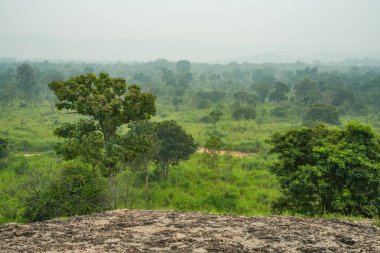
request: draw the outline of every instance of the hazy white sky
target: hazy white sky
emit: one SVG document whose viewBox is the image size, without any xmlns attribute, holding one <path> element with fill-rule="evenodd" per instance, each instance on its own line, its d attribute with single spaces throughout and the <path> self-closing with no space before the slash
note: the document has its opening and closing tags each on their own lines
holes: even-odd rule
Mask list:
<svg viewBox="0 0 380 253">
<path fill-rule="evenodd" d="M 380 52 L 380 0 L 374 0 L 0 0 L 0 34 L 31 35 L 52 35 L 68 40 L 72 43 L 79 41 L 90 43 L 96 48 L 98 42 L 100 47 L 112 46 L 115 41 L 134 41 L 132 47 L 136 52 L 129 57 L 120 51 L 121 60 L 126 58 L 140 60 L 154 59 L 158 57 L 173 58 L 187 58 L 195 60 L 205 60 L 247 56 L 264 53 L 282 53 L 292 57 L 310 55 L 321 52 L 349 53 L 362 55 Z M 74 58 L 65 52 L 64 55 L 55 54 L 50 57 Z M 118 57 L 117 52 L 111 52 L 109 59 L 114 60 Z M 94 59 L 108 58 L 105 52 L 101 57 L 94 57 Z M 0 56 L 10 56 L 5 52 L 0 51 Z M 128 47 L 127 43 L 121 50 Z M 108 41 L 114 41 L 108 45 Z"/>
</svg>

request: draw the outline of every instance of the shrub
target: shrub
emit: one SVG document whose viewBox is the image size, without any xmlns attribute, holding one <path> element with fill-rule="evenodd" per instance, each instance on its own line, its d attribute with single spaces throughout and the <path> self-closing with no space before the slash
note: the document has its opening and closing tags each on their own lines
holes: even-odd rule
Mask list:
<svg viewBox="0 0 380 253">
<path fill-rule="evenodd" d="M 315 122 L 321 122 L 328 123 L 333 125 L 337 125 L 340 124 L 339 119 L 339 114 L 335 107 L 330 105 L 318 104 L 317 104 L 310 107 L 309 108 L 304 118 L 304 122 L 309 125 L 311 125 Z"/>
<path fill-rule="evenodd" d="M 37 221 L 44 220 L 56 217 L 66 216 L 81 215 L 97 212 L 108 209 L 109 206 L 107 200 L 106 188 L 107 186 L 105 179 L 97 177 L 86 165 L 78 163 L 70 162 L 71 163 L 66 163 L 62 166 L 59 177 L 48 184 L 46 188 L 41 190 L 41 192 L 34 192 L 29 195 L 26 201 L 26 208 L 23 216 L 29 221 Z"/>
<path fill-rule="evenodd" d="M 295 129 L 282 133 L 278 133 L 272 136 L 269 142 L 273 145 L 272 152 L 279 154 L 279 161 L 272 169 L 273 173 L 278 176 L 282 189 L 284 198 L 275 206 L 280 210 L 288 210 L 294 213 L 301 213 L 311 215 L 322 215 L 328 213 L 338 213 L 346 215 L 373 217 L 380 214 L 380 148 L 379 137 L 370 126 L 358 124 L 350 124 L 344 129 L 331 129 L 324 126 L 318 126 L 314 128 L 305 128 Z"/>
</svg>

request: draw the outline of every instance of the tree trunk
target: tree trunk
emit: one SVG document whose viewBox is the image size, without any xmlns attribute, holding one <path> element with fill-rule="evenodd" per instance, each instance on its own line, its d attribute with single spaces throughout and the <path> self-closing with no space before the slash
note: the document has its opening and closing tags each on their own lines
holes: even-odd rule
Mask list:
<svg viewBox="0 0 380 253">
<path fill-rule="evenodd" d="M 111 190 L 112 197 L 112 201 L 113 201 L 112 205 L 115 211 L 117 208 L 117 202 L 116 185 L 116 177 L 114 172 L 112 171 L 108 179 L 109 181 L 109 186 Z"/>
<path fill-rule="evenodd" d="M 149 176 L 150 171 L 149 170 L 149 163 L 145 164 L 146 175 L 145 182 L 145 191 L 148 192 Z"/>
</svg>

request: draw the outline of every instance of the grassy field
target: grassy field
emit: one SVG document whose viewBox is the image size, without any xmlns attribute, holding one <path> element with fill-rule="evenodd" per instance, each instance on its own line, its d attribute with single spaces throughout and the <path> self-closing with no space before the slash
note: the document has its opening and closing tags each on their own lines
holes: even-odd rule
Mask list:
<svg viewBox="0 0 380 253">
<path fill-rule="evenodd" d="M 201 123 L 200 118 L 208 114 L 210 109 L 181 108 L 178 112 L 166 104 L 159 104 L 157 116 L 153 117 L 153 121 L 175 120 L 189 132 L 201 146 L 211 134 L 217 134 L 221 136 L 224 143 L 232 149 L 238 151 L 255 152 L 251 157 L 230 158 L 221 155 L 218 171 L 208 168 L 203 161 L 203 154 L 195 153 L 190 159 L 170 168 L 168 181 L 159 181 L 155 167 L 151 165 L 151 178 L 148 192 L 145 191 L 145 176 L 143 171 L 124 170 L 117 175 L 116 193 L 111 193 L 113 200 L 118 208 L 155 209 L 172 209 L 184 211 L 195 211 L 249 215 L 271 215 L 271 206 L 281 195 L 279 186 L 275 176 L 270 173 L 269 168 L 276 158 L 269 154 L 269 146 L 265 141 L 273 133 L 302 125 L 301 117 L 283 118 L 278 118 L 268 115 L 273 105 L 258 106 L 256 119 L 246 123 L 233 121 L 228 113 L 224 113 L 221 121 L 217 123 L 215 131 L 211 124 Z M 60 140 L 53 135 L 53 130 L 63 122 L 76 120 L 79 116 L 70 114 L 57 113 L 48 102 L 28 107 L 3 107 L 0 116 L 0 135 L 10 140 L 11 155 L 0 163 L 0 223 L 15 221 L 23 222 L 23 211 L 25 207 L 25 199 L 29 193 L 42 186 L 57 174 L 58 168 L 62 160 L 54 154 L 53 146 Z M 343 124 L 355 120 L 373 124 L 378 131 L 380 127 L 377 115 L 359 118 L 346 117 L 340 118 Z M 25 157 L 29 153 L 34 155 Z"/>
</svg>

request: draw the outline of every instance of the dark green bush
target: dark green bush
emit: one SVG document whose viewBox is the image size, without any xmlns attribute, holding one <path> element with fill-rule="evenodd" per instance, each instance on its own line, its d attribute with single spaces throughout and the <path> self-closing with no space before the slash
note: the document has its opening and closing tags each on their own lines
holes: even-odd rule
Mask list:
<svg viewBox="0 0 380 253">
<path fill-rule="evenodd" d="M 278 133 L 272 136 L 269 142 L 273 145 L 272 152 L 279 154 L 279 162 L 273 166 L 272 171 L 279 179 L 284 197 L 275 205 L 275 209 L 282 211 L 287 210 L 293 213 L 301 213 L 309 215 L 322 215 L 328 213 L 337 213 L 347 215 L 371 217 L 380 216 L 380 141 L 379 137 L 370 126 L 358 124 L 350 124 L 344 129 L 328 128 L 324 126 L 320 126 L 313 128 L 305 128 L 295 129 L 282 133 Z"/>
<path fill-rule="evenodd" d="M 24 216 L 28 221 L 37 221 L 49 219 L 56 217 L 79 215 L 83 215 L 108 209 L 109 207 L 106 190 L 107 185 L 105 179 L 97 177 L 85 164 L 70 162 L 62 165 L 59 177 L 50 182 L 47 187 L 39 192 L 32 192 L 27 198 Z"/>
</svg>

